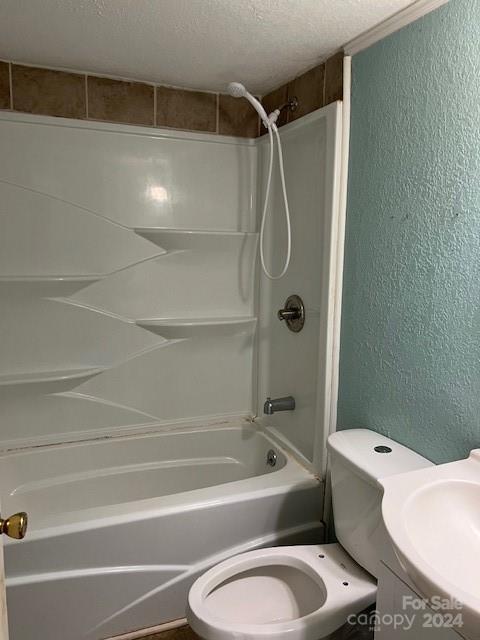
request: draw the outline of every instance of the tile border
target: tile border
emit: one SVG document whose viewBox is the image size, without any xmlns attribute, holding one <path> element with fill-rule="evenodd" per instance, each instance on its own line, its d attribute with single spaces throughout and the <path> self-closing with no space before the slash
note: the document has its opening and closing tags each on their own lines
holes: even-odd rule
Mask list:
<svg viewBox="0 0 480 640">
<path fill-rule="evenodd" d="M 339 50 L 321 63 L 309 69 L 300 75 L 274 89 L 262 98 L 262 103 L 267 107 L 271 108 L 272 98 L 275 94 L 285 95 L 287 101 L 294 97 L 298 98 L 301 116 L 295 115 L 295 112 L 288 112 L 287 117 L 283 116 L 282 120 L 279 119 L 279 128 L 319 108 L 326 106 L 331 103 L 343 99 L 343 51 Z M 320 91 L 316 92 L 307 83 L 302 86 L 301 79 L 319 77 L 321 85 Z M 338 89 L 336 91 L 329 91 L 331 81 Z M 335 74 L 333 78 L 327 71 L 333 69 Z M 318 94 L 322 96 L 321 100 L 318 99 Z M 299 95 L 299 91 L 304 94 Z"/>
<path fill-rule="evenodd" d="M 11 107 L 12 111 L 31 113 L 35 115 L 48 115 L 56 117 L 64 117 L 82 120 L 86 118 L 86 103 L 85 86 L 83 74 L 66 72 L 53 69 L 41 69 L 27 65 L 9 63 L 10 90 L 12 98 Z"/>
<path fill-rule="evenodd" d="M 125 90 L 134 83 L 140 86 L 153 88 L 151 104 L 153 127 L 179 131 L 206 133 L 221 135 L 221 132 L 226 132 L 230 135 L 252 139 L 264 133 L 259 121 L 254 125 L 245 110 L 244 102 L 232 103 L 227 111 L 223 110 L 221 98 L 224 94 L 218 92 L 194 90 L 166 85 L 93 73 L 87 71 L 81 72 L 18 62 L 10 60 L 0 60 L 8 66 L 9 92 L 9 108 L 3 110 L 18 113 L 30 113 L 37 116 L 32 107 L 21 109 L 14 109 L 15 79 L 12 70 L 14 66 L 30 69 L 32 76 L 38 75 L 39 81 L 46 78 L 48 72 L 54 71 L 64 75 L 66 88 L 70 76 L 83 76 L 85 113 L 80 120 L 125 124 L 119 107 L 119 113 L 107 120 L 98 120 L 92 117 L 92 95 L 89 95 L 88 78 L 94 77 L 112 80 L 112 95 L 115 87 L 120 90 L 122 82 L 125 86 Z M 158 125 L 158 104 L 160 87 L 164 93 L 178 93 L 177 100 L 181 100 L 181 95 L 188 91 L 215 96 L 215 122 L 210 124 L 208 128 L 202 128 L 202 121 L 192 117 L 192 128 L 185 128 L 185 116 L 180 126 Z M 337 52 L 327 60 L 268 93 L 262 100 L 272 108 L 272 99 L 276 94 L 286 95 L 288 99 L 293 96 L 293 89 L 303 77 L 322 78 L 323 85 L 320 91 L 314 87 L 310 87 L 306 83 L 301 114 L 305 115 L 318 108 L 326 106 L 327 82 L 332 80 L 326 72 L 330 60 L 337 59 L 341 52 Z M 67 90 L 62 97 L 62 86 L 54 89 L 59 93 L 48 97 L 54 102 L 56 98 L 60 101 L 68 101 Z M 284 114 L 278 126 L 282 126 L 295 119 L 294 114 Z M 49 111 L 47 97 L 41 106 L 43 115 L 58 117 Z M 342 87 L 342 78 L 334 78 L 337 87 Z M 341 99 L 338 89 L 335 93 L 335 99 Z M 36 83 L 32 81 L 32 96 Z M 135 123 L 135 126 L 152 126 Z M 319 104 L 318 95 L 323 96 Z M 104 100 L 109 100 L 107 92 Z M 27 92 L 24 84 L 23 93 Z M 135 108 L 132 102 L 133 115 Z"/>
</svg>

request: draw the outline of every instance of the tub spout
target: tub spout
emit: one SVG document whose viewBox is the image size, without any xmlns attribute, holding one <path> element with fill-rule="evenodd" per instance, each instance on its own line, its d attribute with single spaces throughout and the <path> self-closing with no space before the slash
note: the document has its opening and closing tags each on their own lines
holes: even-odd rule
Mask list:
<svg viewBox="0 0 480 640">
<path fill-rule="evenodd" d="M 264 414 L 268 415 L 272 415 L 276 412 L 281 411 L 290 411 L 295 409 L 295 400 L 291 395 L 286 397 L 271 399 L 269 396 L 266 400 L 264 404 Z"/>
</svg>

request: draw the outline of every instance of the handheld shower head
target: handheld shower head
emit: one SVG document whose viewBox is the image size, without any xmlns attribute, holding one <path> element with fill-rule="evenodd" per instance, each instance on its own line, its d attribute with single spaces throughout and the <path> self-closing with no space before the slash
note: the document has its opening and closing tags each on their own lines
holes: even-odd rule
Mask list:
<svg viewBox="0 0 480 640">
<path fill-rule="evenodd" d="M 238 82 L 231 82 L 228 86 L 228 92 L 232 97 L 239 98 L 243 98 L 247 99 L 257 112 L 264 123 L 265 127 L 269 128 L 270 124 L 268 116 L 266 112 L 260 102 L 251 94 L 247 91 L 244 85 Z"/>
<path fill-rule="evenodd" d="M 228 86 L 228 91 L 230 95 L 237 98 L 244 97 L 245 97 L 246 93 L 246 89 L 244 85 L 240 83 L 236 82 L 231 82 Z"/>
<path fill-rule="evenodd" d="M 268 132 L 270 141 L 270 150 L 268 176 L 260 231 L 260 258 L 263 271 L 266 276 L 272 280 L 276 280 L 282 277 L 288 269 L 291 257 L 291 227 L 290 214 L 285 181 L 283 157 L 280 136 L 276 125 L 276 121 L 280 113 L 278 109 L 268 116 L 262 104 L 251 94 L 246 89 L 244 85 L 238 82 L 231 82 L 228 86 L 228 92 L 232 97 L 239 98 L 244 98 L 249 101 L 259 115 L 265 126 Z M 277 275 L 272 275 L 268 270 L 265 264 L 263 247 L 265 226 L 272 174 L 273 162 L 273 154 L 274 144 L 273 133 L 275 133 L 277 139 L 279 164 L 282 188 L 284 200 L 287 231 L 287 252 L 285 262 L 282 271 Z"/>
</svg>

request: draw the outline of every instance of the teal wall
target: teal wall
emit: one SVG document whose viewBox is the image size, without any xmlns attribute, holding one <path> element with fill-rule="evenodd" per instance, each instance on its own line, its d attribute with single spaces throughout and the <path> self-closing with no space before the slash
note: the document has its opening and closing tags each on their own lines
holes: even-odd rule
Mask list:
<svg viewBox="0 0 480 640">
<path fill-rule="evenodd" d="M 409 446 L 437 463 L 465 457 L 471 448 L 480 446 L 480 0 L 452 0 L 448 4 L 353 57 L 352 112 L 340 374 L 339 428 L 369 427 Z"/>
</svg>

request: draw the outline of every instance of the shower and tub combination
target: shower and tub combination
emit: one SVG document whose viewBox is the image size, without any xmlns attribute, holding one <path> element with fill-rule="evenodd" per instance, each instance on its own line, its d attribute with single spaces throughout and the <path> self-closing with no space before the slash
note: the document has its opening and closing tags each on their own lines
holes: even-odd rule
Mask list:
<svg viewBox="0 0 480 640">
<path fill-rule="evenodd" d="M 253 140 L 223 136 L 4 113 L 0 114 L 0 133 L 4 142 L 0 156 L 0 294 L 3 298 L 2 330 L 10 338 L 0 346 L 1 496 L 3 512 L 27 511 L 30 525 L 25 539 L 5 544 L 8 609 L 14 639 L 98 640 L 184 618 L 188 590 L 200 573 L 236 553 L 265 546 L 319 542 L 323 536 L 323 482 L 326 460 L 325 441 L 334 417 L 330 380 L 335 358 L 335 291 L 340 277 L 335 258 L 340 237 L 339 178 L 341 135 L 341 103 L 335 103 L 277 129 L 273 112 L 265 135 Z M 231 92 L 249 98 L 244 88 L 234 84 Z"/>
</svg>

